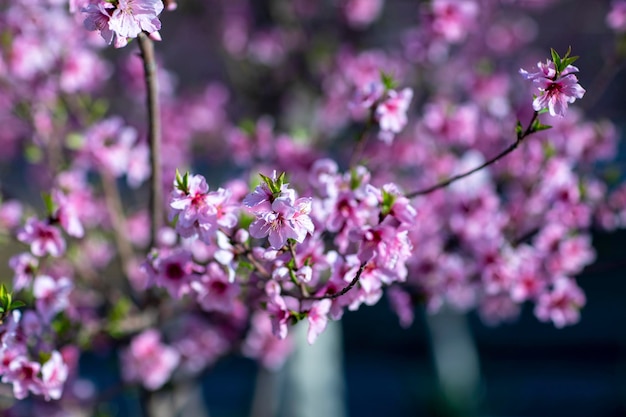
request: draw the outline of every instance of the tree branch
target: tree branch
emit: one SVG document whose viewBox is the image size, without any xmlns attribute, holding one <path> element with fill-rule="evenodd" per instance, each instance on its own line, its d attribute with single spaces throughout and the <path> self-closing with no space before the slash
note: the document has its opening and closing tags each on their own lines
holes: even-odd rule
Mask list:
<svg viewBox="0 0 626 417">
<path fill-rule="evenodd" d="M 464 173 L 456 175 L 429 187 L 408 193 L 405 196 L 410 199 L 421 195 L 425 195 L 446 187 L 456 181 L 465 178 L 493 164 L 515 150 L 522 142 L 529 135 L 536 132 L 534 124 L 538 117 L 538 112 L 535 111 L 526 129 L 522 133 L 518 133 L 516 141 L 503 151 L 494 157 L 480 165 Z"/>
<path fill-rule="evenodd" d="M 335 299 L 345 294 L 353 288 L 358 282 L 366 266 L 367 262 L 362 262 L 355 276 L 351 282 L 339 292 L 331 294 L 326 294 L 322 296 L 312 296 L 300 298 L 303 300 L 312 300 Z"/>
<path fill-rule="evenodd" d="M 156 237 L 163 223 L 163 201 L 161 163 L 161 131 L 160 116 L 158 96 L 158 86 L 156 70 L 156 64 L 153 41 L 149 37 L 147 33 L 143 32 L 139 34 L 138 39 L 144 66 L 147 97 L 148 121 L 148 139 L 150 151 L 151 177 L 150 209 L 151 217 L 151 236 L 150 247 L 154 246 L 156 242 Z"/>
</svg>

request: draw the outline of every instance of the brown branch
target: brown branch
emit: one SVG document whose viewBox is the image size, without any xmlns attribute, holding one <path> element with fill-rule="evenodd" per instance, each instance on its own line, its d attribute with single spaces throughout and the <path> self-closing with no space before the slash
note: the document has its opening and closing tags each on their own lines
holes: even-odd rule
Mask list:
<svg viewBox="0 0 626 417">
<path fill-rule="evenodd" d="M 366 266 L 367 262 L 362 262 L 355 276 L 351 282 L 339 292 L 331 294 L 326 294 L 322 296 L 315 296 L 303 297 L 302 300 L 312 300 L 335 299 L 342 296 L 352 289 L 358 282 Z"/>
<path fill-rule="evenodd" d="M 151 215 L 151 237 L 150 246 L 153 247 L 156 242 L 156 237 L 163 222 L 163 199 L 161 161 L 161 132 L 160 117 L 158 97 L 158 86 L 156 70 L 156 64 L 153 41 L 149 38 L 147 33 L 143 32 L 139 34 L 138 39 L 144 66 L 147 97 L 148 121 L 148 139 L 150 151 L 151 177 L 150 211 Z"/>
<path fill-rule="evenodd" d="M 114 234 L 115 243 L 119 252 L 122 272 L 126 274 L 131 263 L 133 258 L 133 249 L 127 237 L 126 226 L 126 221 L 122 203 L 118 188 L 114 178 L 104 170 L 101 170 L 100 175 L 104 193 L 105 201 L 109 215 Z"/>
<path fill-rule="evenodd" d="M 518 134 L 515 142 L 499 154 L 480 165 L 464 173 L 456 175 L 429 187 L 408 193 L 405 196 L 410 199 L 421 195 L 425 195 L 446 187 L 456 181 L 465 178 L 493 164 L 515 150 L 522 142 L 529 135 L 536 132 L 534 125 L 538 117 L 538 112 L 535 111 L 527 127 L 523 132 Z"/>
</svg>

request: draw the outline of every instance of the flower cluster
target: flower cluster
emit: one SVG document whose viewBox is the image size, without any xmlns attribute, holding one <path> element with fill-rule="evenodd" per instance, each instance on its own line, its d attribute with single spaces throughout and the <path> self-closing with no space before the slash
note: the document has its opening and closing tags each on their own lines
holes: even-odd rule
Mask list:
<svg viewBox="0 0 626 417">
<path fill-rule="evenodd" d="M 135 38 L 142 32 L 146 32 L 156 39 L 161 39 L 158 31 L 162 26 L 157 16 L 164 10 L 163 0 L 125 0 L 107 1 L 100 0 L 89 4 L 80 11 L 86 14 L 84 25 L 88 31 L 98 31 L 107 44 L 113 43 L 117 49 L 126 46 L 129 39 Z"/>
</svg>

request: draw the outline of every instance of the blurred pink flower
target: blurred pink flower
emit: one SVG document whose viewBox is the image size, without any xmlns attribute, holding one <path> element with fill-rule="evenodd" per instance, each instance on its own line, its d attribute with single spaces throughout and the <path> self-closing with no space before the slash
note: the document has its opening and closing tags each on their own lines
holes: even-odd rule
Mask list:
<svg viewBox="0 0 626 417">
<path fill-rule="evenodd" d="M 156 390 L 165 384 L 180 361 L 180 354 L 173 348 L 161 343 L 159 330 L 149 329 L 133 338 L 128 349 L 122 353 L 122 375 L 125 380 L 131 382 L 140 382 L 147 390 Z"/>
</svg>

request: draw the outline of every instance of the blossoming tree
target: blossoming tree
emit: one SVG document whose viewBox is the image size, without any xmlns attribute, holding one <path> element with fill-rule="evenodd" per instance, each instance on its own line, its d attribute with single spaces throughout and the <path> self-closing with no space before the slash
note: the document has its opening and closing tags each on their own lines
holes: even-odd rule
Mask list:
<svg viewBox="0 0 626 417">
<path fill-rule="evenodd" d="M 118 354 L 124 389 L 136 389 L 145 394 L 195 378 L 221 357 L 237 351 L 271 369 L 279 368 L 289 353 L 292 326 L 306 326 L 309 344 L 322 337 L 329 320 L 340 320 L 346 311 L 378 303 L 385 292 L 403 327 L 411 324 L 417 304 L 435 314 L 445 305 L 465 312 L 476 308 L 487 323 L 515 319 L 524 303 L 532 304 L 536 318 L 560 327 L 575 324 L 587 299 L 574 277 L 596 259 L 589 234 L 594 224 L 611 230 L 624 224 L 624 187 L 611 188 L 596 169 L 615 156 L 617 133 L 609 120 L 588 120 L 576 101 L 586 98 L 571 51 L 552 52 L 529 71 L 534 26 L 526 8 L 557 7 L 556 1 L 437 0 L 412 5 L 413 20 L 393 31 L 393 41 L 387 49 L 357 49 L 364 32 L 378 21 L 386 6 L 383 0 L 342 0 L 332 9 L 307 1 L 282 2 L 262 26 L 253 1 L 212 0 L 222 20 L 209 47 L 224 51 L 232 84 L 213 82 L 191 93 L 181 94 L 155 54 L 163 10 L 177 14 L 175 2 L 154 0 L 29 0 L 0 5 L 0 136 L 2 164 L 18 174 L 3 174 L 0 231 L 11 244 L 12 289 L 0 288 L 0 375 L 15 397 L 11 415 L 32 415 L 49 406 L 68 416 L 81 408 L 91 413 L 109 394 L 91 391 L 77 364 L 82 352 L 104 350 Z M 626 2 L 616 1 L 607 17 L 608 26 L 621 37 L 626 27 Z M 327 18 L 338 28 L 331 43 L 318 29 Z M 254 104 L 232 105 L 248 88 L 258 95 Z M 224 171 L 204 174 L 205 160 Z M 42 199 L 33 198 L 24 185 L 40 190 Z M 263 79 L 247 85 L 246 80 L 260 73 Z M 115 48 L 133 49 L 126 56 Z"/>
</svg>

